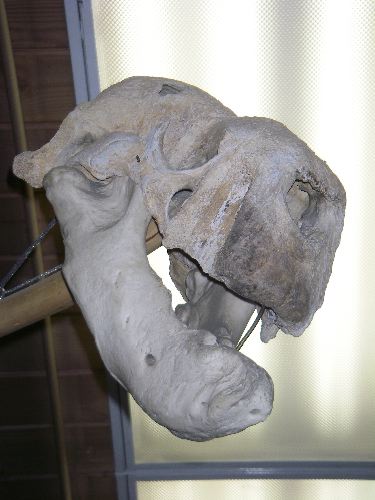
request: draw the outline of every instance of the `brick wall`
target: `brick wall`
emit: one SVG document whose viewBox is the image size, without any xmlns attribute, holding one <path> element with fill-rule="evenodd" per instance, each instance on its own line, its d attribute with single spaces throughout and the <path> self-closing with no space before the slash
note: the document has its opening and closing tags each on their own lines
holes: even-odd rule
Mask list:
<svg viewBox="0 0 375 500">
<path fill-rule="evenodd" d="M 6 500 L 56 500 L 62 498 L 48 379 L 46 372 L 46 359 L 43 338 L 43 323 L 41 322 L 0 340 L 0 498 Z M 66 313 L 53 316 L 52 322 L 71 484 L 74 500 L 110 500 L 116 498 L 106 387 L 106 375 L 91 336 L 79 311 L 74 308 Z M 29 149 L 36 149 L 50 139 L 67 113 L 74 107 L 74 95 L 64 11 L 63 0 L 7 0 L 6 4 L 25 121 Z M 1 67 L 0 87 L 0 277 L 6 272 L 30 240 L 23 184 L 9 172 L 15 153 L 3 73 Z M 42 246 L 45 269 L 63 261 L 63 247 L 57 227 Z M 40 229 L 54 215 L 42 191 L 38 191 L 36 196 Z M 32 262 L 28 262 L 17 276 L 17 282 L 34 274 Z"/>
</svg>

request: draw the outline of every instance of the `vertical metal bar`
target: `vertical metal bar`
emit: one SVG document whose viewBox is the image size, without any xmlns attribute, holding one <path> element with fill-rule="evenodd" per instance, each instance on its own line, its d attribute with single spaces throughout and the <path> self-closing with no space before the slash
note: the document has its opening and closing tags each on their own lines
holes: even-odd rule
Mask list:
<svg viewBox="0 0 375 500">
<path fill-rule="evenodd" d="M 98 66 L 95 38 L 93 13 L 91 0 L 77 0 L 80 18 L 83 54 L 84 58 L 88 93 L 88 99 L 92 99 L 98 95 L 101 90 Z"/>
<path fill-rule="evenodd" d="M 86 73 L 86 65 L 84 55 L 82 29 L 80 19 L 80 11 L 77 0 L 64 0 L 65 13 L 70 51 L 76 104 L 79 104 L 85 102 L 89 99 L 89 94 Z"/>
<path fill-rule="evenodd" d="M 120 386 L 107 371 L 107 383 L 108 395 L 109 409 L 111 425 L 112 441 L 114 457 L 115 474 L 118 500 L 129 500 L 128 495 L 128 488 L 126 471 L 127 469 L 127 460 L 125 447 L 125 443 L 123 437 L 123 430 L 122 409 L 119 403 L 120 397 Z"/>
<path fill-rule="evenodd" d="M 52 327 L 50 318 L 45 318 L 44 323 L 44 329 L 43 333 L 47 364 L 47 370 L 56 438 L 61 480 L 65 500 L 71 500 L 72 497 L 64 435 L 64 431 L 56 361 Z M 21 103 L 15 66 L 8 23 L 4 0 L 0 0 L 1 47 L 8 98 L 13 131 L 17 153 L 27 150 L 27 144 Z M 28 184 L 26 190 L 29 223 L 33 241 L 39 235 L 39 231 L 34 191 Z M 43 272 L 43 261 L 41 248 L 37 247 L 34 252 L 34 264 L 38 274 Z"/>
<path fill-rule="evenodd" d="M 118 385 L 119 389 L 119 399 L 121 410 L 122 424 L 123 434 L 123 438 L 126 460 L 126 464 L 129 469 L 135 464 L 134 456 L 134 452 L 133 437 L 131 421 L 130 409 L 129 398 L 130 396 L 128 392 Z"/>
<path fill-rule="evenodd" d="M 135 464 L 134 455 L 134 451 L 133 436 L 130 410 L 129 393 L 120 386 L 118 384 L 119 396 L 118 403 L 120 407 L 122 422 L 122 440 L 124 444 L 124 448 L 126 464 L 127 493 L 129 500 L 136 500 L 137 498 L 136 483 L 133 477 L 128 474 L 129 470 L 133 468 Z"/>
<path fill-rule="evenodd" d="M 119 500 L 136 500 L 137 496 L 136 491 L 136 480 L 129 475 L 129 471 L 134 465 L 134 455 L 129 403 L 128 398 L 128 394 L 113 378 L 110 374 L 108 374 L 107 385 L 108 386 L 111 424 L 112 438 L 114 451 L 116 480 L 118 496 Z"/>
<path fill-rule="evenodd" d="M 138 499 L 137 490 L 137 480 L 131 475 L 129 475 L 128 478 L 128 496 L 129 500 L 136 500 Z"/>
<path fill-rule="evenodd" d="M 75 92 L 76 102 L 78 104 L 94 98 L 99 94 L 100 88 L 98 68 L 96 54 L 95 38 L 91 2 L 80 0 L 64 0 L 65 12 L 71 56 L 71 60 Z"/>
</svg>

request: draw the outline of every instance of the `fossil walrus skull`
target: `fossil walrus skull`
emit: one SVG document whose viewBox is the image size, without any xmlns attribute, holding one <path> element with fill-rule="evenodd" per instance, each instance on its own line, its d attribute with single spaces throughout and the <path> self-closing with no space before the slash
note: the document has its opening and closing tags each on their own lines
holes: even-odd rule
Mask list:
<svg viewBox="0 0 375 500">
<path fill-rule="evenodd" d="M 34 186 L 44 186 L 61 225 L 66 252 L 63 270 L 66 280 L 92 331 L 106 366 L 150 416 L 179 436 L 194 440 L 204 440 L 233 433 L 264 420 L 272 409 L 273 393 L 272 381 L 265 371 L 234 348 L 254 310 L 263 306 L 261 339 L 268 342 L 279 330 L 297 336 L 303 332 L 322 303 L 343 224 L 345 205 L 345 191 L 336 176 L 308 147 L 282 124 L 266 118 L 239 118 L 208 94 L 182 82 L 158 78 L 134 77 L 111 87 L 91 102 L 79 106 L 65 119 L 55 137 L 40 150 L 16 156 L 14 172 Z M 157 221 L 165 246 L 170 250 L 171 276 L 187 302 L 172 311 L 170 296 L 148 264 L 144 241 L 145 231 L 152 216 Z"/>
</svg>

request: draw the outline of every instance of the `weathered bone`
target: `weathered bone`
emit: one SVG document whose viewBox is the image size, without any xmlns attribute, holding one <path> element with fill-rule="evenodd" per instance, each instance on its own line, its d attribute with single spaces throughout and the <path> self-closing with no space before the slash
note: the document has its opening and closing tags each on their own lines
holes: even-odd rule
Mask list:
<svg viewBox="0 0 375 500">
<path fill-rule="evenodd" d="M 303 332 L 322 303 L 343 224 L 345 205 L 345 191 L 336 176 L 308 147 L 282 124 L 266 118 L 239 118 L 205 92 L 181 82 L 157 78 L 138 77 L 126 80 L 106 90 L 92 102 L 80 106 L 68 116 L 52 141 L 38 151 L 25 153 L 15 158 L 14 171 L 33 185 L 40 186 L 45 175 L 48 194 L 57 212 L 67 248 L 64 272 L 96 338 L 104 360 L 111 371 L 131 392 L 149 414 L 179 435 L 193 439 L 203 439 L 235 432 L 264 418 L 270 410 L 273 389 L 267 375 L 250 360 L 246 361 L 233 348 L 255 307 L 267 307 L 262 319 L 261 339 L 266 342 L 275 336 L 278 330 L 297 336 Z M 143 248 L 143 232 L 130 243 L 126 241 L 129 227 L 138 223 L 142 229 L 147 216 L 156 220 L 171 258 L 171 277 L 188 302 L 172 313 L 168 296 L 148 267 Z M 249 414 L 244 405 L 259 399 L 259 420 Z M 208 413 L 199 404 L 208 402 L 210 390 L 213 399 Z M 141 291 L 138 282 L 150 287 L 151 296 Z M 176 375 L 176 364 L 182 367 L 183 376 Z M 95 273 L 89 270 L 94 260 L 98 263 Z M 212 372 L 204 367 L 205 363 L 212 363 Z M 239 388 L 235 390 L 235 377 L 240 379 Z M 122 276 L 120 286 L 113 276 Z M 153 311 L 142 318 L 142 310 Z M 121 331 L 135 332 L 131 338 Z M 100 287 L 100 278 L 108 285 Z M 171 384 L 161 388 L 154 384 Z M 123 319 L 133 317 L 129 324 Z"/>
<path fill-rule="evenodd" d="M 105 364 L 115 378 L 126 387 L 149 415 L 177 435 L 191 440 L 204 440 L 237 432 L 266 418 L 272 409 L 273 391 L 272 381 L 264 369 L 233 349 L 219 346 L 214 335 L 206 330 L 189 329 L 177 318 L 172 309 L 170 295 L 148 264 L 144 241 L 145 233 L 151 217 L 144 204 L 141 190 L 128 178 L 116 178 L 104 184 L 92 182 L 76 169 L 60 167 L 52 170 L 45 178 L 44 184 L 48 197 L 53 204 L 62 229 L 66 252 L 64 274 L 72 292 L 83 313 L 94 336 Z"/>
<path fill-rule="evenodd" d="M 288 334 L 301 335 L 322 303 L 343 224 L 345 204 L 345 191 L 335 175 L 306 145 L 280 123 L 264 118 L 234 118 L 233 113 L 207 94 L 196 88 L 180 82 L 156 78 L 137 77 L 129 79 L 106 90 L 93 101 L 80 106 L 68 116 L 51 142 L 38 151 L 24 153 L 15 158 L 14 172 L 38 187 L 45 173 L 54 166 L 73 165 L 83 167 L 98 179 L 129 174 L 142 188 L 147 206 L 162 232 L 164 246 L 171 249 L 178 248 L 198 262 L 204 273 L 225 284 L 227 288 L 244 298 L 268 307 L 263 319 L 263 341 L 273 337 L 278 328 Z M 168 207 L 176 202 L 176 194 L 179 200 L 179 209 L 171 216 Z M 300 197 L 301 192 L 307 195 L 307 201 Z M 181 200 L 180 192 L 187 196 Z"/>
<path fill-rule="evenodd" d="M 186 168 L 203 164 L 215 153 L 219 139 L 214 137 L 211 131 L 224 118 L 235 117 L 234 113 L 208 94 L 197 88 L 182 82 L 160 78 L 142 77 L 132 77 L 107 89 L 92 101 L 79 105 L 67 116 L 50 142 L 35 152 L 25 152 L 16 157 L 13 168 L 15 174 L 35 187 L 41 187 L 44 176 L 48 171 L 57 166 L 79 164 L 79 156 L 81 152 L 109 134 L 116 132 L 124 132 L 145 141 L 152 130 L 162 123 L 168 122 L 168 127 L 164 139 L 164 153 L 170 165 Z M 127 153 L 122 152 L 122 161 L 111 170 L 110 175 L 123 175 L 123 167 L 138 154 L 143 154 L 142 146 L 138 151 L 135 139 L 134 148 L 127 148 Z M 133 143 L 129 137 L 128 146 Z"/>
</svg>

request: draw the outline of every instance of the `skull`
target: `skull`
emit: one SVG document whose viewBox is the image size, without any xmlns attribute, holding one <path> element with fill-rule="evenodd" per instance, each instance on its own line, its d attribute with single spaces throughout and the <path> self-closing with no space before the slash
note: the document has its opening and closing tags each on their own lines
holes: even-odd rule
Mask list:
<svg viewBox="0 0 375 500">
<path fill-rule="evenodd" d="M 106 90 L 94 101 L 80 106 L 68 116 L 52 141 L 38 151 L 24 153 L 15 158 L 14 172 L 35 186 L 44 185 L 61 224 L 66 250 L 65 277 L 93 332 L 104 361 L 111 372 L 132 394 L 149 415 L 181 437 L 200 440 L 233 433 L 265 419 L 272 409 L 273 389 L 268 373 L 234 349 L 254 309 L 263 307 L 261 339 L 268 342 L 280 330 L 296 336 L 303 332 L 322 303 L 343 224 L 345 205 L 345 191 L 336 176 L 308 147 L 282 124 L 266 118 L 239 118 L 205 92 L 181 82 L 157 78 L 138 77 L 126 80 Z M 165 246 L 170 251 L 171 277 L 188 302 L 171 311 L 169 298 L 149 268 L 144 249 L 144 232 L 151 217 L 156 220 Z M 91 271 L 94 259 L 99 270 Z M 130 339 L 119 333 L 129 330 Z"/>
<path fill-rule="evenodd" d="M 170 249 L 180 249 L 198 263 L 203 272 L 247 300 L 266 306 L 267 312 L 263 322 L 262 339 L 266 341 L 275 334 L 275 326 L 295 336 L 303 333 L 316 311 L 322 304 L 335 252 L 339 242 L 344 219 L 345 193 L 339 180 L 319 158 L 300 140 L 280 123 L 263 118 L 222 119 L 220 135 L 215 130 L 215 139 L 220 138 L 216 155 L 202 166 L 176 173 L 165 165 L 160 153 L 154 161 L 152 173 L 142 176 L 142 188 L 150 211 L 157 221 L 163 236 L 163 244 Z"/>
</svg>

